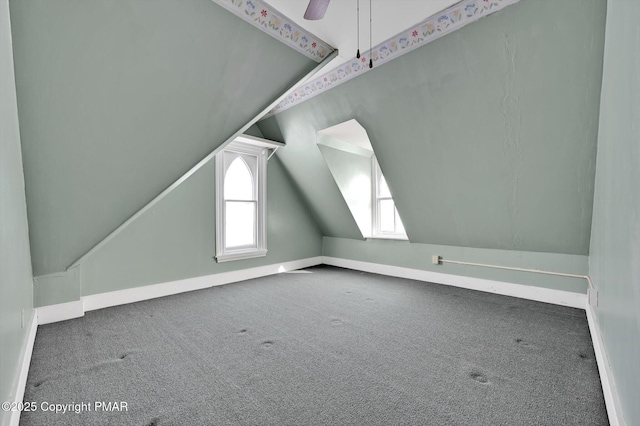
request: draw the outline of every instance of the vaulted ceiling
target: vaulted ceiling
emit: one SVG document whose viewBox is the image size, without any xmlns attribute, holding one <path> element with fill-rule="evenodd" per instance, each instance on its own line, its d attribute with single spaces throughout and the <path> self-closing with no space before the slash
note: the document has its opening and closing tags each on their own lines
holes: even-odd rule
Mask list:
<svg viewBox="0 0 640 426">
<path fill-rule="evenodd" d="M 411 242 L 456 246 L 588 255 L 589 245 L 604 34 L 605 3 L 595 0 L 531 1 L 523 0 L 352 80 L 283 111 L 259 123 L 264 136 L 285 141 L 288 146 L 278 154 L 308 202 L 326 237 L 363 238 L 316 144 L 318 131 L 354 118 L 365 127 Z"/>
<path fill-rule="evenodd" d="M 264 136 L 287 143 L 278 155 L 326 236 L 363 238 L 316 146 L 317 131 L 354 118 L 366 128 L 412 242 L 582 254 L 588 251 L 605 8 L 596 0 L 535 1 L 495 0 L 480 4 L 465 0 L 445 15 L 389 44 L 397 50 L 379 50 L 374 70 L 340 67 L 312 87 L 302 87 L 299 97 L 307 102 L 291 102 L 276 115 L 258 124 Z M 306 55 L 265 34 L 270 21 L 254 27 L 216 3 L 242 4 L 235 0 L 195 0 L 187 2 L 27 2 L 12 0 L 10 4 L 33 267 L 35 276 L 61 271 L 161 192 L 316 65 L 318 51 Z M 355 1 L 332 0 L 324 22 L 301 22 L 305 1 L 269 0 L 270 4 L 341 51 L 340 61 L 353 59 L 355 51 Z M 374 45 L 451 4 L 451 0 L 388 2 L 374 1 Z M 361 44 L 367 45 L 368 2 L 361 1 Z M 472 23 L 444 37 L 440 35 Z"/>
<path fill-rule="evenodd" d="M 317 64 L 313 61 L 236 17 L 210 0 L 196 0 L 185 2 L 85 2 L 12 0 L 10 4 L 14 47 L 16 78 L 34 276 L 63 270 L 208 154 Z"/>
</svg>

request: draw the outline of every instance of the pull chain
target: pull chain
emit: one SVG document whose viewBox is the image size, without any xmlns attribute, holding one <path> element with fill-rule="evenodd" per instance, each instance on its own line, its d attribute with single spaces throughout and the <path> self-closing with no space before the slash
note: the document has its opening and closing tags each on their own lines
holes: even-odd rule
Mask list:
<svg viewBox="0 0 640 426">
<path fill-rule="evenodd" d="M 369 68 L 373 68 L 372 55 L 373 51 L 372 53 L 372 0 L 370 0 L 370 52 L 369 50 L 370 57 Z"/>
<path fill-rule="evenodd" d="M 359 4 L 359 0 L 357 0 L 357 51 L 356 58 L 360 59 L 359 58 L 361 57 L 359 47 L 359 10 L 360 12 Z"/>
</svg>

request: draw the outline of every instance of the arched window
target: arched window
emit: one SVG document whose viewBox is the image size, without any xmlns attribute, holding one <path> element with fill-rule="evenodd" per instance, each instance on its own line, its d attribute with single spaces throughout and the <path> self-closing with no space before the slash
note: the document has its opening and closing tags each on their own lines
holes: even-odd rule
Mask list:
<svg viewBox="0 0 640 426">
<path fill-rule="evenodd" d="M 225 199 L 240 200 L 255 200 L 254 187 L 253 183 L 254 179 L 248 165 L 241 156 L 237 156 L 231 163 L 226 172 L 224 183 L 224 195 Z"/>
<path fill-rule="evenodd" d="M 224 177 L 225 233 L 224 239 L 226 248 L 256 248 L 256 226 L 257 206 L 256 191 L 253 174 L 242 155 L 234 153 L 228 153 L 224 156 L 231 160 Z"/>
<path fill-rule="evenodd" d="M 285 145 L 280 143 L 244 135 L 237 138 L 216 155 L 216 261 L 223 262 L 265 256 L 267 252 L 266 243 L 266 172 L 268 149 Z"/>
</svg>

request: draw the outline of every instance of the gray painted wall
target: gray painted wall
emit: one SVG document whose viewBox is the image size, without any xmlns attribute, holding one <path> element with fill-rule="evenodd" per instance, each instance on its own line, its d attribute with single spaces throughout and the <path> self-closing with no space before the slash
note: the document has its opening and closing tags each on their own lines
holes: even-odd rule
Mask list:
<svg viewBox="0 0 640 426">
<path fill-rule="evenodd" d="M 590 273 L 599 292 L 599 305 L 596 311 L 599 326 L 621 400 L 623 411 L 628 425 L 640 425 L 640 406 L 637 401 L 640 394 L 640 138 L 640 22 L 640 2 L 609 0 L 607 8 L 607 23 L 601 103 L 592 233 L 589 263 Z"/>
<path fill-rule="evenodd" d="M 57 274 L 38 278 L 36 288 L 36 305 L 40 306 L 77 300 L 82 296 L 224 272 L 322 255 L 322 234 L 291 183 L 276 154 L 268 163 L 267 192 L 268 253 L 266 257 L 217 264 L 215 260 L 215 162 L 211 161 L 83 262 L 66 274 Z"/>
<path fill-rule="evenodd" d="M 315 66 L 314 62 L 241 20 L 209 0 L 167 1 L 92 1 L 70 0 L 27 1 L 11 0 L 19 111 L 21 126 L 34 275 L 60 272 L 143 206 L 248 121 L 295 81 Z"/>
<path fill-rule="evenodd" d="M 315 144 L 317 131 L 355 117 L 366 128 L 411 242 L 477 248 L 587 255 L 589 248 L 606 4 L 603 0 L 524 0 L 378 68 L 258 124 L 268 138 L 282 137 L 288 146 L 281 158 L 305 196 L 325 236 L 358 239 L 359 232 Z"/>
<path fill-rule="evenodd" d="M 0 241 L 0 402 L 15 400 L 13 392 L 18 375 L 22 349 L 26 341 L 28 329 L 33 316 L 32 275 L 29 243 L 25 193 L 16 93 L 8 0 L 0 0 Z M 0 424 L 7 424 L 10 413 L 3 410 L 0 413 Z"/>
<path fill-rule="evenodd" d="M 588 256 L 576 255 L 473 248 L 414 243 L 403 241 L 372 239 L 365 241 L 324 237 L 323 256 L 334 257 L 447 274 L 464 276 L 540 287 L 586 294 L 587 284 L 586 280 L 476 267 L 472 266 L 451 264 L 433 265 L 431 259 L 433 255 L 439 255 L 446 259 L 533 269 L 538 269 L 584 275 L 588 274 Z"/>
<path fill-rule="evenodd" d="M 301 194 L 304 201 L 309 207 L 314 219 L 319 225 L 324 236 L 329 236 L 351 238 L 363 238 L 352 215 L 316 144 L 317 131 L 330 126 L 308 127 L 309 122 L 292 120 L 286 131 L 286 136 L 282 134 L 277 119 L 281 115 L 258 122 L 258 127 L 267 138 L 286 142 L 288 148 L 278 153 L 279 158 Z"/>
<path fill-rule="evenodd" d="M 352 215 L 363 237 L 371 236 L 372 213 L 371 209 L 372 195 L 372 165 L 371 152 L 367 157 L 324 145 L 319 143 L 318 147 Z M 323 135 L 323 139 L 328 137 Z"/>
</svg>

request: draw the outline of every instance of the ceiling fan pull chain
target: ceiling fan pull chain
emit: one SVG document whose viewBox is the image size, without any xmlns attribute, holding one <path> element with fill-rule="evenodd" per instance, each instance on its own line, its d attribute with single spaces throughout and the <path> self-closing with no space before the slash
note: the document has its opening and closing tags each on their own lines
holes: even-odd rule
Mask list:
<svg viewBox="0 0 640 426">
<path fill-rule="evenodd" d="M 359 47 L 359 5 L 359 0 L 357 0 L 357 51 L 356 58 L 358 59 L 361 57 Z"/>
<path fill-rule="evenodd" d="M 370 54 L 369 68 L 373 68 L 372 55 L 373 51 L 372 50 L 372 0 L 370 0 L 370 47 L 369 56 Z"/>
</svg>

